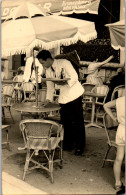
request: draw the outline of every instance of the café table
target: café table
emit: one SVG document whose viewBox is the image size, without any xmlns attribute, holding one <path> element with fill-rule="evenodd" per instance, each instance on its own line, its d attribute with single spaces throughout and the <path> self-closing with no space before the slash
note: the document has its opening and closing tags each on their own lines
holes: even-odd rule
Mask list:
<svg viewBox="0 0 126 195">
<path fill-rule="evenodd" d="M 85 92 L 84 95 L 87 96 L 92 97 L 92 107 L 91 118 L 91 122 L 88 124 L 84 126 L 88 128 L 89 127 L 94 127 L 103 128 L 101 126 L 97 124 L 94 120 L 95 116 L 95 112 L 96 98 L 101 98 L 105 97 L 105 95 L 96 93 L 89 92 Z"/>
<path fill-rule="evenodd" d="M 42 102 L 38 102 L 38 106 L 36 106 L 36 102 L 26 102 L 22 103 L 17 103 L 12 106 L 12 110 L 13 109 L 17 111 L 21 112 L 21 117 L 23 113 L 35 114 L 36 118 L 38 118 L 40 114 L 46 114 L 52 112 L 61 110 L 60 109 L 60 108 L 59 104 L 54 103 L 50 103 L 46 106 L 44 106 Z"/>
<path fill-rule="evenodd" d="M 2 82 L 0 83 L 5 84 L 10 84 L 23 83 L 18 81 L 14 81 L 11 79 L 5 79 L 7 80 L 2 80 Z"/>
</svg>

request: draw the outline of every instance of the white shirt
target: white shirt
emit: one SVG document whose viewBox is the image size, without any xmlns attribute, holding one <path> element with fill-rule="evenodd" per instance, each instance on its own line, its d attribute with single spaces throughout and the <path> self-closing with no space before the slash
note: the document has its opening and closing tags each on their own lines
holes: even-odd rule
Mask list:
<svg viewBox="0 0 126 195">
<path fill-rule="evenodd" d="M 61 73 L 61 69 L 63 68 L 64 70 L 65 78 L 70 78 L 70 80 L 68 80 L 66 85 L 60 85 L 60 93 L 59 97 L 58 102 L 62 104 L 65 104 L 76 99 L 82 95 L 84 91 L 84 89 L 81 84 L 78 80 L 78 76 L 75 70 L 70 62 L 71 61 L 69 61 L 65 59 L 54 59 L 53 65 L 52 66 L 55 72 L 52 71 L 51 67 L 49 67 L 46 71 L 46 78 L 55 78 L 55 74 L 58 78 Z M 47 92 L 46 99 L 50 99 L 48 100 L 53 101 L 53 97 L 55 88 L 54 86 L 55 86 L 53 82 L 51 81 L 47 81 Z"/>
<path fill-rule="evenodd" d="M 36 83 L 35 72 L 34 68 L 31 75 L 31 68 L 33 61 L 33 57 L 29 57 L 26 62 L 24 73 L 23 80 L 26 82 L 30 81 L 29 80 L 30 78 L 32 82 L 35 83 Z M 37 58 L 35 58 L 35 66 L 39 67 L 38 68 L 38 83 L 41 83 L 41 76 L 43 72 L 43 70 L 42 63 L 41 65 Z"/>
</svg>

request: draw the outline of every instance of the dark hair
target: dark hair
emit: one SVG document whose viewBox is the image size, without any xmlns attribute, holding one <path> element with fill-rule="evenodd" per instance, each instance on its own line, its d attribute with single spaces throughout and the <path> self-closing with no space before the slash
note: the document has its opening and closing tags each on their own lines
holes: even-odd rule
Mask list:
<svg viewBox="0 0 126 195">
<path fill-rule="evenodd" d="M 65 59 L 69 61 L 70 61 L 73 66 L 73 67 L 77 73 L 79 77 L 79 69 L 82 69 L 82 67 L 81 67 L 79 62 L 80 60 L 76 50 L 74 50 L 66 54 L 62 54 L 55 56 L 55 59 Z"/>
<path fill-rule="evenodd" d="M 34 50 L 39 51 L 39 47 L 34 47 L 33 50 L 34 52 Z"/>
<path fill-rule="evenodd" d="M 53 59 L 52 58 L 51 53 L 47 50 L 43 50 L 39 52 L 37 56 L 38 59 L 41 59 L 45 61 L 46 60 L 49 58 Z"/>
</svg>

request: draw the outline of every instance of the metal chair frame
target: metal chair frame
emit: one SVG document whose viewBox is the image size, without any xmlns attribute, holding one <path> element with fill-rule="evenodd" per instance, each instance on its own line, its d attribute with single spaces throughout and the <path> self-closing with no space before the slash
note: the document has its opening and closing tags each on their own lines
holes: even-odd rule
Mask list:
<svg viewBox="0 0 126 195">
<path fill-rule="evenodd" d="M 14 121 L 11 111 L 12 102 L 12 98 L 14 91 L 14 86 L 12 84 L 9 84 L 2 86 L 2 115 L 4 122 L 7 117 L 5 117 L 5 108 L 8 112 L 9 111 L 10 116 L 9 119 L 11 116 L 12 121 L 14 122 Z"/>
<path fill-rule="evenodd" d="M 33 83 L 31 82 L 26 82 L 22 84 L 23 94 L 24 92 L 24 98 L 23 102 L 28 101 L 35 101 L 36 99 L 36 98 L 33 99 L 31 98 L 33 94 L 35 98 L 35 88 L 35 87 Z M 26 97 L 26 94 L 29 94 L 29 97 Z"/>
<path fill-rule="evenodd" d="M 21 102 L 22 101 L 22 92 L 24 91 L 22 90 L 23 75 L 21 75 L 22 76 L 22 78 L 19 77 L 20 75 L 17 75 L 13 78 L 13 81 L 16 81 L 17 83 L 16 84 L 14 84 L 14 92 L 15 92 L 15 102 Z M 19 82 L 19 83 L 18 83 Z"/>
<path fill-rule="evenodd" d="M 102 119 L 103 121 L 104 116 L 104 112 L 103 105 L 104 105 L 109 91 L 109 87 L 107 85 L 103 85 L 101 86 L 95 86 L 92 91 L 95 93 L 95 91 L 99 94 L 101 94 L 106 95 L 104 97 L 99 99 L 100 98 L 96 98 L 96 114 L 95 115 L 96 119 L 96 123 L 98 123 L 98 119 Z M 100 124 L 100 125 L 104 127 L 104 122 Z"/>
<path fill-rule="evenodd" d="M 125 96 L 125 85 L 120 85 L 116 87 L 115 87 L 112 93 L 111 97 L 111 101 L 117 98 L 115 97 L 117 92 L 117 96 L 118 98 L 123 96 L 124 94 Z"/>
<path fill-rule="evenodd" d="M 104 166 L 106 161 L 113 162 L 114 162 L 114 159 L 112 159 L 108 158 L 108 155 L 111 149 L 114 148 L 116 153 L 117 147 L 117 146 L 115 142 L 115 136 L 118 125 L 118 123 L 117 123 L 111 119 L 111 117 L 106 113 L 105 112 L 103 121 L 104 123 L 104 129 L 106 134 L 107 140 L 107 147 L 103 161 L 102 166 L 103 168 Z"/>
<path fill-rule="evenodd" d="M 83 95 L 83 101 L 82 99 L 83 104 L 83 108 L 84 112 L 87 112 L 91 110 L 92 101 L 92 97 L 87 96 Z M 94 84 L 87 83 L 83 83 L 82 85 L 86 93 L 87 92 L 91 92 L 95 86 Z M 85 119 L 84 122 L 89 122 L 90 120 Z"/>
</svg>

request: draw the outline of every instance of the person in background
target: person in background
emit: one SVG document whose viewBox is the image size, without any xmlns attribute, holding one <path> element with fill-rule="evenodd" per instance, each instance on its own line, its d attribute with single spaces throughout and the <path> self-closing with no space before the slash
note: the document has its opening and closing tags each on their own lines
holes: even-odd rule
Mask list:
<svg viewBox="0 0 126 195">
<path fill-rule="evenodd" d="M 118 127 L 116 134 L 116 139 L 117 149 L 116 158 L 114 162 L 114 168 L 113 166 L 115 181 L 115 189 L 118 191 L 117 194 L 121 194 L 125 193 L 125 187 L 124 187 L 122 182 L 121 181 L 121 168 L 122 162 L 124 158 L 125 150 L 125 96 L 118 98 L 115 100 L 109 102 L 104 105 L 104 108 L 107 114 L 109 114 L 111 118 L 115 121 L 118 121 L 119 124 Z M 113 113 L 111 109 L 113 108 L 116 107 L 117 119 L 113 114 Z"/>
<path fill-rule="evenodd" d="M 34 84 L 36 83 L 35 68 L 36 65 L 38 68 L 38 84 L 39 90 L 42 86 L 41 85 L 41 77 L 43 73 L 43 69 L 42 65 L 41 65 L 36 57 L 39 51 L 39 48 L 38 47 L 34 47 L 32 53 L 31 57 L 27 58 L 25 67 L 24 71 L 23 80 L 25 82 L 32 82 Z M 35 57 L 35 65 L 34 67 L 33 58 L 34 60 L 33 56 Z"/>
<path fill-rule="evenodd" d="M 117 74 L 110 79 L 109 83 L 108 87 L 109 85 L 109 91 L 107 96 L 106 101 L 107 102 L 111 100 L 111 96 L 114 89 L 116 87 L 120 85 L 125 85 L 125 63 L 122 68 L 118 68 L 117 70 Z"/>
<path fill-rule="evenodd" d="M 41 50 L 43 51 L 40 51 L 37 57 L 38 58 L 40 62 L 46 70 L 46 78 L 56 78 L 54 77 L 60 78 L 61 73 L 63 70 L 63 74 L 64 78 L 69 78 L 71 79 L 65 82 L 59 82 L 55 83 L 51 81 L 47 81 L 47 92 L 45 105 L 45 107 L 48 103 L 53 101 L 54 89 L 55 91 L 54 85 L 57 84 L 60 86 L 60 92 L 58 100 L 59 103 L 61 108 L 60 112 L 61 116 L 61 121 L 63 125 L 64 129 L 64 141 L 63 145 L 64 149 L 68 150 L 71 149 L 75 149 L 75 155 L 82 155 L 82 154 L 84 150 L 86 140 L 85 137 L 85 132 L 84 121 L 82 103 L 82 95 L 84 91 L 84 89 L 78 80 L 78 76 L 70 61 L 69 61 L 65 59 L 53 59 L 50 52 L 46 50 Z"/>
<path fill-rule="evenodd" d="M 95 62 L 92 63 L 88 65 L 87 72 L 88 76 L 86 78 L 86 83 L 94 84 L 98 86 L 103 85 L 103 81 L 102 80 L 98 75 L 99 69 L 104 65 L 110 61 L 112 58 L 113 60 L 113 56 L 110 56 L 109 58 L 104 61 L 99 63 Z"/>
<path fill-rule="evenodd" d="M 4 66 L 1 62 L 2 66 L 1 64 L 1 80 L 3 81 L 5 77 Z"/>
</svg>

